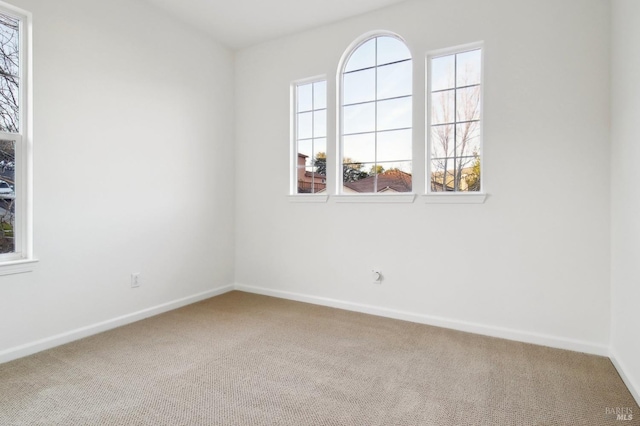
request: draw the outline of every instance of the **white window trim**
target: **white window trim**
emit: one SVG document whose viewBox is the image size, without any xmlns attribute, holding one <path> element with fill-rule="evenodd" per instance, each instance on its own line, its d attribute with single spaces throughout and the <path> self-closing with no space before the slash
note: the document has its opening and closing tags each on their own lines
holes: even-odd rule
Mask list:
<svg viewBox="0 0 640 426">
<path fill-rule="evenodd" d="M 439 193 L 433 192 L 432 193 L 423 195 L 421 197 L 426 204 L 483 204 L 489 194 L 477 192 L 472 193 L 466 192 Z"/>
<path fill-rule="evenodd" d="M 431 51 L 425 56 L 425 69 L 426 73 L 424 93 L 425 97 L 424 101 L 425 109 L 424 119 L 425 133 L 424 145 L 425 149 L 424 156 L 425 163 L 423 168 L 426 172 L 424 193 L 420 195 L 415 193 L 415 179 L 413 183 L 414 190 L 410 193 L 394 194 L 383 193 L 349 194 L 343 192 L 342 181 L 342 167 L 334 167 L 342 164 L 342 103 L 343 99 L 342 76 L 346 63 L 357 47 L 374 37 L 385 36 L 393 36 L 399 38 L 411 49 L 409 43 L 401 37 L 393 32 L 381 30 L 368 32 L 352 42 L 343 54 L 337 69 L 336 82 L 337 95 L 335 116 L 338 125 L 332 130 L 336 136 L 335 144 L 338 161 L 332 161 L 337 184 L 332 193 L 327 192 L 312 194 L 297 194 L 297 165 L 296 126 L 295 120 L 291 119 L 291 179 L 291 188 L 288 196 L 289 202 L 300 203 L 326 203 L 330 201 L 336 203 L 412 203 L 418 198 L 426 204 L 483 204 L 490 195 L 485 191 L 484 146 L 484 125 L 485 47 L 482 41 Z M 481 123 L 481 186 L 482 192 L 435 192 L 430 190 L 430 171 L 431 167 L 430 156 L 430 83 L 429 79 L 431 62 L 431 58 L 476 49 L 482 49 L 481 78 L 481 108 L 482 112 Z M 326 80 L 326 75 L 293 81 L 291 87 L 291 118 L 296 110 L 296 85 Z M 327 112 L 330 112 L 329 99 L 327 99 Z M 414 106 L 417 99 L 414 86 Z M 416 136 L 414 132 L 414 145 Z"/>
<path fill-rule="evenodd" d="M 15 243 L 16 252 L 0 255 L 0 275 L 7 275 L 28 272 L 33 270 L 37 261 L 33 254 L 33 234 L 32 159 L 33 146 L 32 137 L 32 118 L 33 114 L 32 101 L 33 97 L 32 90 L 33 82 L 32 59 L 32 17 L 31 13 L 4 2 L 0 1 L 0 12 L 20 20 L 20 82 L 20 134 L 0 132 L 0 138 L 16 141 L 16 173 L 15 177 L 16 199 L 16 217 L 14 233 L 17 237 Z"/>
<path fill-rule="evenodd" d="M 0 266 L 0 276 L 19 274 L 23 273 L 32 272 L 35 268 L 38 261 L 37 259 L 27 259 L 25 260 L 20 260 L 3 262 Z"/>
<path fill-rule="evenodd" d="M 326 75 L 320 75 L 293 81 L 290 86 L 290 187 L 288 199 L 292 202 L 326 202 L 328 198 L 327 193 L 299 194 L 297 191 L 297 159 L 298 159 L 297 144 L 297 86 L 301 85 L 314 83 L 318 82 L 327 81 Z M 329 111 L 327 98 L 327 117 Z M 328 128 L 326 139 L 328 140 Z M 312 197 L 318 199 L 312 201 Z"/>
<path fill-rule="evenodd" d="M 416 197 L 414 190 L 414 183 L 412 175 L 412 192 L 395 195 L 380 193 L 352 194 L 345 194 L 343 191 L 343 171 L 342 167 L 343 159 L 343 153 L 342 149 L 343 141 L 343 96 L 344 92 L 343 88 L 342 79 L 345 67 L 353 53 L 363 44 L 373 38 L 387 36 L 396 38 L 404 43 L 411 53 L 413 62 L 415 56 L 410 46 L 405 39 L 395 32 L 384 30 L 376 30 L 365 33 L 353 41 L 344 52 L 340 60 L 337 68 L 336 83 L 337 92 L 336 113 L 337 124 L 336 129 L 337 162 L 334 162 L 335 166 L 336 180 L 336 194 L 332 194 L 331 198 L 340 203 L 413 203 Z M 412 88 L 412 99 L 415 99 L 415 85 Z M 412 119 L 412 135 L 414 135 L 415 124 Z M 414 164 L 414 158 L 412 158 L 412 167 Z"/>
<path fill-rule="evenodd" d="M 296 203 L 326 203 L 329 198 L 329 194 L 318 193 L 313 194 L 293 194 L 288 196 L 288 201 Z"/>
<path fill-rule="evenodd" d="M 331 197 L 338 203 L 413 203 L 417 195 L 414 193 L 382 194 L 378 193 L 367 193 L 365 194 L 342 194 Z"/>
<path fill-rule="evenodd" d="M 480 204 L 484 203 L 488 195 L 485 189 L 484 146 L 484 100 L 485 72 L 484 68 L 485 62 L 485 47 L 483 41 L 471 43 L 432 51 L 426 54 L 425 65 L 426 74 L 425 79 L 425 168 L 426 173 L 425 178 L 425 193 L 421 196 L 427 204 Z M 448 193 L 431 191 L 431 134 L 430 130 L 431 120 L 431 103 L 430 99 L 431 89 L 430 77 L 431 73 L 431 59 L 437 57 L 459 53 L 470 50 L 478 49 L 482 49 L 481 63 L 480 104 L 481 115 L 480 140 L 480 161 L 481 167 L 480 184 L 481 191 L 477 192 L 460 192 Z"/>
</svg>

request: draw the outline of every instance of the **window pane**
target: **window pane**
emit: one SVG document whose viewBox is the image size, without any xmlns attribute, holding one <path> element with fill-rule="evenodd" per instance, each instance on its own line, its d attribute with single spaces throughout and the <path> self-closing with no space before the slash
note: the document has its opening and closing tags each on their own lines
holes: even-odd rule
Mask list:
<svg viewBox="0 0 640 426">
<path fill-rule="evenodd" d="M 385 167 L 385 169 L 389 169 L 387 163 L 411 161 L 412 155 L 412 130 L 401 130 L 399 131 L 383 132 L 378 134 L 377 147 L 377 162 Z"/>
<path fill-rule="evenodd" d="M 375 163 L 375 134 L 365 134 L 361 135 L 343 136 L 343 163 Z"/>
<path fill-rule="evenodd" d="M 0 14 L 0 69 L 2 72 L 0 74 L 0 131 L 18 133 L 20 128 L 19 117 L 19 88 L 20 84 L 19 75 L 19 66 L 20 60 L 19 45 L 19 21 L 5 15 Z"/>
<path fill-rule="evenodd" d="M 326 120 L 327 113 L 325 109 L 320 111 L 316 111 L 312 114 L 314 114 L 314 130 L 313 137 L 326 137 L 326 129 L 327 125 Z"/>
<path fill-rule="evenodd" d="M 475 181 L 479 178 L 479 168 L 477 179 L 473 168 L 475 157 L 460 157 L 455 159 L 454 164 L 454 169 L 453 180 L 450 186 L 458 191 L 468 191 L 470 186 L 476 186 L 480 183 Z"/>
<path fill-rule="evenodd" d="M 312 140 L 302 140 L 298 141 L 298 153 L 303 155 L 306 157 L 305 160 L 304 164 L 308 166 L 311 165 L 312 158 L 313 152 Z"/>
<path fill-rule="evenodd" d="M 457 54 L 457 63 L 456 67 L 457 75 L 457 81 L 456 83 L 458 87 L 476 84 L 481 84 L 481 49 L 471 51 Z"/>
<path fill-rule="evenodd" d="M 297 114 L 298 121 L 297 132 L 297 139 L 308 139 L 313 137 L 312 132 L 312 117 L 313 113 L 311 112 L 305 113 Z"/>
<path fill-rule="evenodd" d="M 309 183 L 305 182 L 305 173 L 306 169 L 303 165 L 302 167 L 298 167 L 297 171 L 297 175 L 296 182 L 297 193 L 309 193 L 310 191 L 310 187 L 311 185 Z"/>
<path fill-rule="evenodd" d="M 466 156 L 480 153 L 480 126 L 479 122 L 469 122 L 465 123 L 459 124 L 456 127 L 456 156 Z"/>
<path fill-rule="evenodd" d="M 312 84 L 301 85 L 297 86 L 297 112 L 310 111 L 312 108 Z"/>
<path fill-rule="evenodd" d="M 372 67 L 376 65 L 375 60 L 375 46 L 376 44 L 375 39 L 371 39 L 360 46 L 353 52 L 348 61 L 345 67 L 345 72 L 363 69 Z"/>
<path fill-rule="evenodd" d="M 454 139 L 454 125 L 441 125 L 431 127 L 431 154 L 433 158 L 453 157 L 455 148 Z"/>
<path fill-rule="evenodd" d="M 469 162 L 467 162 L 465 167 L 462 172 L 461 185 L 460 183 L 461 190 L 472 192 L 476 192 L 481 190 L 481 166 L 480 157 L 475 157 Z"/>
<path fill-rule="evenodd" d="M 462 89 L 457 89 L 456 94 L 457 121 L 479 120 L 480 116 L 480 86 L 473 86 Z"/>
<path fill-rule="evenodd" d="M 313 152 L 314 153 L 313 158 L 314 167 L 318 167 L 321 169 L 318 172 L 324 175 L 326 175 L 326 138 L 320 138 L 318 139 L 314 139 Z M 325 164 L 320 164 L 324 162 Z"/>
<path fill-rule="evenodd" d="M 455 55 L 448 55 L 446 56 L 439 57 L 431 59 L 431 74 L 430 78 L 431 82 L 431 91 L 435 91 L 449 89 L 455 87 Z"/>
<path fill-rule="evenodd" d="M 395 163 L 390 163 L 378 164 L 377 168 L 379 172 L 376 177 L 376 190 L 383 193 L 388 192 L 411 192 L 412 189 L 411 162 L 397 162 Z"/>
<path fill-rule="evenodd" d="M 369 103 L 363 104 L 343 107 L 343 134 L 349 134 L 375 131 L 375 103 Z"/>
<path fill-rule="evenodd" d="M 411 174 L 412 174 L 412 161 L 403 161 L 401 162 L 390 162 L 381 164 L 384 166 L 385 172 L 389 173 L 395 171 L 400 171 L 409 175 L 410 176 L 402 176 L 410 182 L 412 178 Z"/>
<path fill-rule="evenodd" d="M 402 96 L 407 96 L 412 94 L 412 61 L 408 61 L 384 66 L 378 68 L 378 99 L 383 99 Z"/>
<path fill-rule="evenodd" d="M 453 191 L 455 187 L 454 170 L 454 160 L 450 158 L 446 158 L 442 159 L 434 159 L 431 163 L 431 191 L 440 192 Z"/>
<path fill-rule="evenodd" d="M 314 90 L 313 88 L 314 104 L 313 106 L 315 110 L 319 109 L 324 109 L 327 107 L 326 100 L 326 81 L 320 81 L 322 82 L 317 82 L 313 84 Z"/>
<path fill-rule="evenodd" d="M 14 228 L 15 224 L 15 193 L 14 189 L 15 181 L 15 142 L 7 140 L 0 140 L 0 254 L 15 252 Z"/>
<path fill-rule="evenodd" d="M 351 163 L 345 162 L 343 165 L 343 180 L 344 186 L 352 190 L 351 192 L 367 193 L 374 192 L 375 175 L 370 175 L 370 170 L 374 167 L 374 163 Z"/>
<path fill-rule="evenodd" d="M 394 37 L 385 36 L 377 38 L 377 65 L 382 65 L 394 62 L 411 59 L 411 54 L 406 44 Z"/>
<path fill-rule="evenodd" d="M 407 98 L 402 98 L 378 102 L 377 111 L 377 131 L 405 128 L 410 128 L 412 124 L 412 97 L 405 97 Z"/>
<path fill-rule="evenodd" d="M 476 157 L 470 156 L 467 156 L 463 157 L 457 157 L 456 160 L 456 169 L 461 171 L 461 175 L 463 175 L 471 173 L 471 171 L 475 158 Z M 462 189 L 462 184 L 461 187 Z"/>
<path fill-rule="evenodd" d="M 321 191 L 326 188 L 326 179 L 319 175 L 315 172 L 313 167 L 307 167 L 304 171 L 304 176 L 302 180 L 299 184 L 299 192 L 308 193 L 316 193 Z"/>
<path fill-rule="evenodd" d="M 314 174 L 311 167 L 303 167 L 298 169 L 298 173 L 297 192 L 300 193 L 314 193 Z"/>
<path fill-rule="evenodd" d="M 345 74 L 344 78 L 343 95 L 344 97 L 343 101 L 345 105 L 375 100 L 376 88 L 375 73 L 375 69 L 370 69 L 368 70 L 358 71 L 353 73 Z"/>
<path fill-rule="evenodd" d="M 455 103 L 454 99 L 455 94 L 455 90 L 449 90 L 440 92 L 431 94 L 431 125 L 446 123 L 453 123 L 455 118 L 454 113 Z"/>
</svg>

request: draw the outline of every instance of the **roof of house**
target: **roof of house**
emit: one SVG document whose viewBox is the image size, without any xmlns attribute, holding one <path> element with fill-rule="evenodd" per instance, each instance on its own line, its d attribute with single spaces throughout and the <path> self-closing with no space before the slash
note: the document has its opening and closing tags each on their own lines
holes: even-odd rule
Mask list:
<svg viewBox="0 0 640 426">
<path fill-rule="evenodd" d="M 368 177 L 354 182 L 348 182 L 344 183 L 344 186 L 356 192 L 363 193 L 369 193 L 374 192 L 374 183 L 377 177 L 377 192 L 393 191 L 398 192 L 411 192 L 412 188 L 412 175 L 398 170 L 390 170 L 378 175 Z"/>
<path fill-rule="evenodd" d="M 313 172 L 305 171 L 305 176 L 308 177 L 313 177 L 316 179 L 326 179 L 326 175 L 315 172 Z"/>
</svg>

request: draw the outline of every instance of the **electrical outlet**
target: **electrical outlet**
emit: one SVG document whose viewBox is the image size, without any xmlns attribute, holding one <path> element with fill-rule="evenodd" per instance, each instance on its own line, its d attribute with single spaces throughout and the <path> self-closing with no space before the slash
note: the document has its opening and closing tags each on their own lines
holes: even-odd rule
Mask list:
<svg viewBox="0 0 640 426">
<path fill-rule="evenodd" d="M 131 288 L 135 288 L 140 287 L 141 281 L 140 273 L 132 273 L 131 276 Z"/>
</svg>

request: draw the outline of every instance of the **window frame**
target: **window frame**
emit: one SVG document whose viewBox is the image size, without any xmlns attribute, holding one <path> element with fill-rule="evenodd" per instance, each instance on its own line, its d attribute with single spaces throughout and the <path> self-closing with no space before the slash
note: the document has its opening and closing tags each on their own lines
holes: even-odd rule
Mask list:
<svg viewBox="0 0 640 426">
<path fill-rule="evenodd" d="M 485 78 L 485 46 L 483 41 L 472 43 L 431 51 L 426 54 L 425 61 L 425 169 L 425 189 L 424 200 L 428 203 L 448 203 L 465 204 L 484 203 L 487 196 L 485 184 L 484 149 L 484 100 Z M 432 113 L 431 88 L 432 60 L 440 57 L 464 53 L 472 50 L 480 50 L 480 81 L 479 85 L 480 97 L 479 103 L 480 113 L 479 121 L 480 127 L 479 133 L 480 161 L 480 191 L 432 191 L 431 186 L 432 156 L 432 138 L 431 129 Z M 456 118 L 454 125 L 458 122 Z"/>
<path fill-rule="evenodd" d="M 32 138 L 32 19 L 31 13 L 0 0 L 0 12 L 19 21 L 20 54 L 19 65 L 20 80 L 19 93 L 19 120 L 20 124 L 18 133 L 0 132 L 0 139 L 15 141 L 15 182 L 14 186 L 15 198 L 14 252 L 10 253 L 0 254 L 0 276 L 32 271 L 36 260 L 33 254 L 32 164 L 33 143 Z"/>
<path fill-rule="evenodd" d="M 325 183 L 327 189 L 321 193 L 298 193 L 298 141 L 298 87 L 311 84 L 324 82 L 327 86 L 327 90 L 325 94 L 325 108 L 327 119 L 330 110 L 328 102 L 328 80 L 326 75 L 317 75 L 317 76 L 296 80 L 291 83 L 290 88 L 290 166 L 290 181 L 289 200 L 297 202 L 326 202 L 328 199 L 328 182 Z M 328 142 L 329 131 L 327 122 L 325 130 L 325 138 Z M 309 112 L 314 112 L 317 110 L 312 108 Z M 328 180 L 328 168 L 326 180 Z M 327 160 L 327 167 L 330 165 Z M 312 128 L 314 127 L 312 122 Z"/>
<path fill-rule="evenodd" d="M 344 108 L 344 79 L 345 69 L 352 56 L 360 47 L 374 38 L 383 37 L 392 37 L 402 42 L 411 54 L 411 70 L 412 74 L 411 81 L 412 88 L 410 97 L 412 106 L 411 123 L 411 140 L 412 144 L 411 155 L 412 170 L 415 162 L 413 146 L 415 131 L 414 109 L 415 103 L 415 86 L 414 82 L 415 68 L 415 56 L 410 46 L 405 39 L 395 32 L 382 30 L 378 30 L 363 34 L 351 43 L 344 52 L 337 67 L 336 84 L 337 93 L 336 112 L 337 123 L 336 128 L 336 159 L 334 163 L 336 184 L 335 195 L 337 202 L 393 202 L 410 203 L 414 201 L 416 196 L 414 175 L 412 172 L 412 187 L 411 192 L 397 193 L 391 194 L 382 192 L 373 192 L 354 194 L 344 192 L 343 170 Z M 381 65 L 375 65 L 376 70 Z M 373 101 L 377 104 L 380 100 Z M 376 80 L 376 91 L 378 89 Z M 379 133 L 376 129 L 374 133 Z"/>
</svg>

